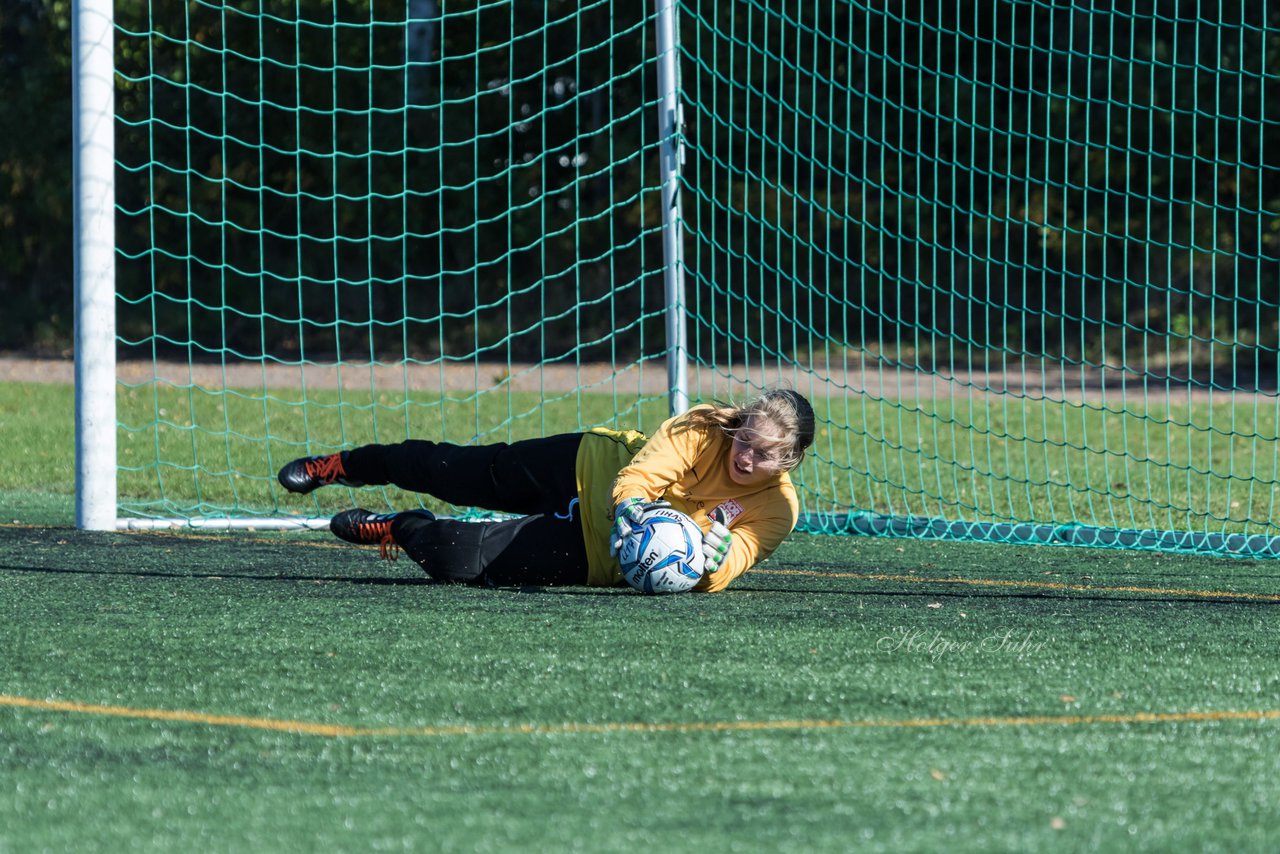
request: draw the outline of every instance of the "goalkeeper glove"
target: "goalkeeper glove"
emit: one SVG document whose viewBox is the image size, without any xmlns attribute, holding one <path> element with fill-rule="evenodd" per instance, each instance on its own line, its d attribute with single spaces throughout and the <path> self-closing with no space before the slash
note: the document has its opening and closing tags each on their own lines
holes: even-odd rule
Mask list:
<svg viewBox="0 0 1280 854">
<path fill-rule="evenodd" d="M 723 563 L 732 544 L 732 534 L 725 523 L 725 515 L 723 509 L 717 508 L 710 514 L 711 525 L 710 530 L 704 535 L 702 548 L 704 561 L 704 573 L 713 574 L 719 570 Z"/>
<path fill-rule="evenodd" d="M 647 514 L 654 510 L 671 506 L 669 502 L 662 500 L 648 502 L 640 498 L 628 498 L 620 502 L 616 507 L 614 513 L 614 522 L 610 537 L 610 557 L 617 557 L 624 540 L 631 535 Z"/>
</svg>

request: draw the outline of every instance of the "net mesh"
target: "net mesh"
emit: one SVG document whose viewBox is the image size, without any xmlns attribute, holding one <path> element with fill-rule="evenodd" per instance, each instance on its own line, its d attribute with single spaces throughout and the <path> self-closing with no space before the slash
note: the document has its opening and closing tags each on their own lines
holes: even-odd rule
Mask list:
<svg viewBox="0 0 1280 854">
<path fill-rule="evenodd" d="M 275 469 L 294 457 L 417 435 L 464 442 L 505 440 L 600 425 L 653 428 L 664 411 L 661 215 L 657 202 L 653 21 L 638 4 L 599 2 L 206 3 L 119 5 L 117 27 L 119 206 L 118 323 L 122 356 L 120 486 L 124 514 L 189 517 L 324 512 L 353 500 L 326 490 L 303 502 L 274 484 Z M 403 506 L 408 498 L 386 493 L 385 501 Z"/>
<path fill-rule="evenodd" d="M 1277 304 L 1280 293 L 1280 122 L 1276 7 L 1258 3 L 1134 4 L 1130 13 L 1107 4 L 721 2 L 684 2 L 683 91 L 689 150 L 685 207 L 693 341 L 704 396 L 733 384 L 787 379 L 819 401 L 819 441 L 802 477 L 809 524 L 818 530 L 1272 553 L 1276 530 Z"/>
<path fill-rule="evenodd" d="M 1280 7 L 1269 3 L 1139 4 L 1123 12 L 1085 3 L 869 4 L 788 0 L 685 0 L 679 3 L 683 230 L 693 400 L 740 399 L 780 382 L 807 393 L 819 411 L 819 439 L 797 479 L 811 530 L 1273 554 L 1277 549 L 1277 346 L 1280 341 Z M 126 515 L 202 516 L 323 512 L 352 501 L 341 489 L 302 500 L 276 488 L 273 471 L 293 456 L 418 435 L 464 442 L 504 440 L 599 425 L 651 429 L 667 414 L 654 4 L 625 2 L 193 3 L 117 9 L 119 334 L 123 363 L 119 390 L 121 505 Z M 418 499 L 384 492 L 390 507 Z"/>
</svg>

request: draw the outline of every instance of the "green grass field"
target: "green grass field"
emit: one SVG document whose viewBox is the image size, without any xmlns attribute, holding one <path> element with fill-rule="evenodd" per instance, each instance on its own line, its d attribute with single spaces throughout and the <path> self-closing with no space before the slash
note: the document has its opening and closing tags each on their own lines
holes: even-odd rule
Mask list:
<svg viewBox="0 0 1280 854">
<path fill-rule="evenodd" d="M 1135 850 L 1273 850 L 1280 830 L 1280 656 L 1280 563 L 1112 551 L 798 535 L 724 595 L 647 598 L 622 589 L 482 590 L 428 584 L 412 562 L 383 563 L 374 549 L 350 548 L 323 534 L 85 533 L 72 528 L 71 396 L 65 387 L 0 385 L 0 422 L 10 464 L 0 469 L 0 779 L 0 850 L 829 850 L 850 851 Z"/>
</svg>

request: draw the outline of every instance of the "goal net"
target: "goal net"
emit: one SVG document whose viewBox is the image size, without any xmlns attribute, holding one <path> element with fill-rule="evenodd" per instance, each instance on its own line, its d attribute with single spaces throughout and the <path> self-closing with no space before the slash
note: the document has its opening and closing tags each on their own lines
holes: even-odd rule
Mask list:
<svg viewBox="0 0 1280 854">
<path fill-rule="evenodd" d="M 193 521 L 325 516 L 352 496 L 329 489 L 300 500 L 275 486 L 274 471 L 292 457 L 417 435 L 474 443 L 601 426 L 655 428 L 674 404 L 742 397 L 781 383 L 809 395 L 820 416 L 818 443 L 797 477 L 807 529 L 831 532 L 1141 547 L 1268 555 L 1277 552 L 1277 346 L 1280 334 L 1279 4 L 1141 5 L 1125 11 L 1085 3 L 863 4 L 831 0 L 726 0 L 281 3 L 194 1 L 186 4 L 120 4 L 115 13 L 117 473 L 122 518 Z M 420 499 L 386 490 L 378 500 L 402 508 Z"/>
<path fill-rule="evenodd" d="M 600 425 L 653 428 L 666 414 L 668 394 L 654 17 L 642 5 L 607 2 L 409 2 L 119 4 L 116 10 L 119 405 L 119 493 L 123 516 L 186 520 L 326 514 L 352 501 L 341 489 L 301 499 L 280 490 L 273 475 L 290 458 L 423 435 L 462 443 L 509 440 Z M 381 500 L 394 507 L 419 500 L 387 490 Z"/>
<path fill-rule="evenodd" d="M 683 100 L 688 154 L 683 180 L 691 348 L 697 362 L 764 379 L 779 365 L 821 403 L 819 439 L 801 481 L 810 526 L 832 532 L 1277 554 L 1277 306 L 1280 298 L 1280 67 L 1275 60 L 1280 10 L 1276 4 L 878 3 L 688 0 L 682 3 Z"/>
</svg>

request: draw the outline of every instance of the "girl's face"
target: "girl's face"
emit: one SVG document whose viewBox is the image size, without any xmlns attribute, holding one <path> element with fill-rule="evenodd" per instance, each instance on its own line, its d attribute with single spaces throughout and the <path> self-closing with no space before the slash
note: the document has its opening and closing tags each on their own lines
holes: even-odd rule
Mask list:
<svg viewBox="0 0 1280 854">
<path fill-rule="evenodd" d="M 735 484 L 745 487 L 758 486 L 778 475 L 782 468 L 782 459 L 790 449 L 791 438 L 785 435 L 766 417 L 751 415 L 734 434 L 731 450 L 727 462 L 729 475 Z"/>
</svg>

